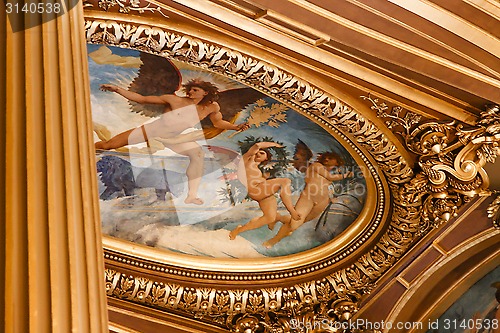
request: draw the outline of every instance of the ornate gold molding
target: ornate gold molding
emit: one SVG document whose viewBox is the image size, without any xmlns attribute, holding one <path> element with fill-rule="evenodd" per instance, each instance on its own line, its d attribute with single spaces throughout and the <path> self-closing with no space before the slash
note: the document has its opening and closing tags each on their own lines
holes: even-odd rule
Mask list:
<svg viewBox="0 0 500 333">
<path fill-rule="evenodd" d="M 493 202 L 488 206 L 487 211 L 488 217 L 492 219 L 493 225 L 496 229 L 500 229 L 500 195 L 496 192 L 494 193 L 497 195 Z"/>
<path fill-rule="evenodd" d="M 100 43 L 135 49 L 181 61 L 222 74 L 262 91 L 288 105 L 334 131 L 346 142 L 354 142 L 357 147 L 352 148 L 371 165 L 364 155 L 364 150 L 369 153 L 388 181 L 392 198 L 392 217 L 377 244 L 358 255 L 348 267 L 328 269 L 354 252 L 356 248 L 348 250 L 335 259 L 327 258 L 323 261 L 286 271 L 266 272 L 260 275 L 222 273 L 215 271 L 196 271 L 150 262 L 113 251 L 106 251 L 106 258 L 113 268 L 106 271 L 107 295 L 190 316 L 228 328 L 236 332 L 290 332 L 290 320 L 300 318 L 315 321 L 326 317 L 338 323 L 356 313 L 361 298 L 370 292 L 379 277 L 401 257 L 418 238 L 454 215 L 459 207 L 471 196 L 484 193 L 483 159 L 474 157 L 474 152 L 486 150 L 474 147 L 487 145 L 488 140 L 481 141 L 481 129 L 475 134 L 451 123 L 422 124 L 413 129 L 418 120 L 414 118 L 406 120 L 406 142 L 409 148 L 418 155 L 421 169 L 416 175 L 391 141 L 372 123 L 347 104 L 312 85 L 279 68 L 231 49 L 163 28 L 148 26 L 132 22 L 132 17 L 125 17 L 122 22 L 88 18 L 85 24 L 87 40 L 91 43 Z M 293 284 L 289 287 L 233 288 L 235 281 L 275 280 L 276 285 L 283 279 L 307 275 L 318 269 L 330 272 L 325 277 Z M 173 281 L 189 278 L 196 282 L 164 283 L 165 275 L 178 277 Z M 368 240 L 368 235 L 352 240 L 353 245 L 359 246 Z M 379 189 L 383 183 L 376 171 L 371 173 Z M 377 191 L 378 200 L 387 202 L 385 191 Z M 471 143 L 463 154 L 457 152 L 464 143 Z M 374 219 L 382 219 L 384 213 L 378 210 Z M 192 287 L 202 281 L 207 282 L 206 287 Z M 453 143 L 449 133 L 454 132 L 458 143 Z M 450 161 L 459 159 L 457 166 Z M 378 225 L 371 225 L 372 232 Z"/>
<path fill-rule="evenodd" d="M 376 332 L 362 329 L 361 325 L 356 325 L 349 321 L 357 311 L 357 295 L 341 294 L 336 297 L 331 296 L 336 293 L 327 284 L 306 283 L 289 288 L 269 288 L 257 291 L 252 291 L 243 289 L 235 290 L 217 290 L 210 288 L 189 288 L 178 284 L 155 282 L 149 279 L 130 276 L 110 269 L 106 269 L 106 289 L 109 296 L 141 303 L 148 306 L 164 308 L 172 312 L 190 312 L 194 318 L 218 324 L 229 329 L 233 332 L 249 333 L 270 332 L 279 332 L 283 333 L 300 332 L 306 328 L 322 329 L 321 332 L 338 332 L 363 333 Z M 306 332 L 316 332 L 314 329 Z"/>
<path fill-rule="evenodd" d="M 408 149 L 419 156 L 418 163 L 421 169 L 411 181 L 403 187 L 399 193 L 401 202 L 409 205 L 421 202 L 423 209 L 420 226 L 420 233 L 425 233 L 429 228 L 437 226 L 455 216 L 459 207 L 476 195 L 488 195 L 492 193 L 488 190 L 489 179 L 483 167 L 488 162 L 494 162 L 497 156 L 500 137 L 500 116 L 499 107 L 495 105 L 489 105 L 481 114 L 475 126 L 465 127 L 452 121 L 431 121 L 420 124 L 414 128 L 406 142 Z"/>
<path fill-rule="evenodd" d="M 377 117 L 382 119 L 385 123 L 388 129 L 389 129 L 400 135 L 406 141 L 410 136 L 410 130 L 413 126 L 417 124 L 422 120 L 422 116 L 412 112 L 405 110 L 400 106 L 397 105 L 389 109 L 389 106 L 384 102 L 380 102 L 378 98 L 373 98 L 370 93 L 368 96 L 359 96 L 364 100 L 368 100 L 372 104 L 369 108 L 377 112 Z"/>
<path fill-rule="evenodd" d="M 119 13 L 127 14 L 132 13 L 138 14 L 151 13 L 158 13 L 164 17 L 169 19 L 169 16 L 165 13 L 163 8 L 156 3 L 146 0 L 99 0 L 97 4 L 99 8 L 103 9 L 105 11 L 112 9 L 117 9 Z M 84 8 L 90 8 L 94 7 L 93 1 L 86 0 L 83 2 Z"/>
<path fill-rule="evenodd" d="M 400 201 L 406 205 L 421 204 L 423 209 L 422 213 L 419 233 L 423 234 L 432 227 L 436 227 L 456 216 L 459 207 L 476 195 L 490 195 L 489 187 L 489 178 L 483 167 L 487 163 L 494 163 L 499 150 L 500 132 L 500 110 L 498 105 L 487 105 L 474 126 L 465 127 L 453 121 L 428 121 L 418 124 L 420 117 L 407 111 L 403 117 L 400 116 L 401 109 L 396 108 L 387 113 L 388 108 L 385 103 L 367 96 L 360 97 L 372 103 L 372 109 L 376 110 L 378 117 L 385 119 L 388 127 L 392 128 L 401 127 L 404 131 L 395 132 L 401 135 L 408 149 L 418 156 L 418 164 L 421 169 L 410 182 L 404 185 L 398 193 Z M 498 203 L 493 202 L 488 213 L 493 216 L 498 209 Z"/>
</svg>

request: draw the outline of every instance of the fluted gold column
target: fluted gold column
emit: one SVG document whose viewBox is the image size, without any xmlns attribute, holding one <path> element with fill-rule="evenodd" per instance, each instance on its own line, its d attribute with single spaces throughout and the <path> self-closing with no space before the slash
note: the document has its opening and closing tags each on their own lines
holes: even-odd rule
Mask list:
<svg viewBox="0 0 500 333">
<path fill-rule="evenodd" d="M 5 314 L 5 332 L 19 333 L 28 332 L 107 332 L 107 317 L 102 252 L 93 146 L 92 141 L 88 73 L 84 36 L 83 8 L 80 4 L 58 17 L 49 17 L 46 12 L 14 15 L 6 15 L 5 1 L 0 1 L 0 150 L 1 221 L 0 235 L 4 241 L 1 245 L 2 303 Z M 12 28 L 16 24 L 30 28 L 14 32 Z M 40 0 L 39 3 L 65 3 L 60 0 Z"/>
</svg>

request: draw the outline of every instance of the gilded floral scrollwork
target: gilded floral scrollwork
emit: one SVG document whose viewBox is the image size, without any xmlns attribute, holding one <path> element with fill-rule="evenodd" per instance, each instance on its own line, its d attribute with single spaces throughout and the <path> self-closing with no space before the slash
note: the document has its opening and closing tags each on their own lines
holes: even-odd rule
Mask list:
<svg viewBox="0 0 500 333">
<path fill-rule="evenodd" d="M 483 167 L 488 162 L 493 162 L 497 157 L 500 138 L 500 111 L 497 105 L 489 105 L 481 115 L 475 126 L 466 127 L 453 121 L 428 121 L 416 126 L 409 131 L 409 135 L 405 138 L 408 149 L 419 156 L 418 163 L 420 170 L 413 179 L 400 188 L 396 198 L 404 205 L 411 205 L 422 206 L 419 227 L 419 234 L 423 234 L 431 228 L 435 227 L 457 215 L 458 209 L 476 195 L 489 195 L 489 179 Z"/>
<path fill-rule="evenodd" d="M 498 229 L 500 229 L 500 194 L 496 193 L 495 194 L 497 195 L 495 199 L 490 203 L 487 209 L 487 211 L 488 217 L 492 219 L 494 227 Z"/>
<path fill-rule="evenodd" d="M 358 310 L 356 301 L 352 298 L 346 297 L 324 303 L 300 302 L 293 298 L 286 298 L 284 306 L 280 310 L 257 314 L 242 314 L 232 317 L 230 327 L 232 332 L 255 333 L 294 333 L 335 332 L 339 333 L 362 332 L 357 326 L 350 322 L 351 318 Z"/>
<path fill-rule="evenodd" d="M 326 281 L 319 281 L 301 284 L 291 288 L 272 288 L 255 291 L 243 290 L 219 290 L 208 288 L 187 288 L 180 285 L 159 283 L 145 278 L 132 276 L 110 269 L 105 269 L 107 294 L 117 298 L 141 303 L 145 305 L 167 309 L 173 312 L 190 312 L 194 318 L 227 327 L 233 332 L 254 333 L 270 333 L 277 332 L 286 333 L 335 332 L 342 333 L 363 332 L 356 323 L 357 330 L 353 330 L 351 320 L 353 316 L 358 310 L 358 302 L 361 295 L 340 286 L 337 293 Z M 318 327 L 323 330 L 317 332 Z"/>
<path fill-rule="evenodd" d="M 142 3 L 145 1 L 137 0 L 99 0 L 98 3 L 99 8 L 101 8 L 106 11 L 112 8 L 117 7 L 120 13 L 126 14 L 131 12 L 135 12 L 141 14 L 147 12 L 153 13 L 157 12 L 166 18 L 169 16 L 165 14 L 160 6 L 154 4 L 146 0 L 147 4 L 145 5 Z"/>
<path fill-rule="evenodd" d="M 364 100 L 368 100 L 372 105 L 369 107 L 373 110 L 377 112 L 377 117 L 383 119 L 387 127 L 392 130 L 395 130 L 397 134 L 399 134 L 406 140 L 410 137 L 410 129 L 422 119 L 422 117 L 412 112 L 406 111 L 400 106 L 395 106 L 391 108 L 384 102 L 380 102 L 377 98 L 373 98 L 369 93 L 368 96 L 360 96 Z"/>
<path fill-rule="evenodd" d="M 348 297 L 344 297 L 337 300 L 324 303 L 315 304 L 311 303 L 301 303 L 294 300 L 287 303 L 280 311 L 274 312 L 269 312 L 261 315 L 247 314 L 238 315 L 233 318 L 230 326 L 233 332 L 250 333 L 380 333 L 380 331 L 367 329 L 363 321 L 352 320 L 353 316 L 358 310 L 357 303 Z"/>
</svg>

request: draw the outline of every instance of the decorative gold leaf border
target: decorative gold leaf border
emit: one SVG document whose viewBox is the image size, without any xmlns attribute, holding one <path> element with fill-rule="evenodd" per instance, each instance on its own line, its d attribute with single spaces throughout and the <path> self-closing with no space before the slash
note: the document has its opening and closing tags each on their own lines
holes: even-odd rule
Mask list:
<svg viewBox="0 0 500 333">
<path fill-rule="evenodd" d="M 346 300 L 356 303 L 363 294 L 369 293 L 377 279 L 402 256 L 419 235 L 421 201 L 405 206 L 400 201 L 402 187 L 413 177 L 413 172 L 396 147 L 375 125 L 342 101 L 281 69 L 233 50 L 172 31 L 131 22 L 132 17 L 123 17 L 124 22 L 108 21 L 88 17 L 85 24 L 87 41 L 91 43 L 101 43 L 140 50 L 182 61 L 222 74 L 263 91 L 338 133 L 348 143 L 350 138 L 371 155 L 387 179 L 393 198 L 393 215 L 386 231 L 375 245 L 348 267 L 330 273 L 326 277 L 293 285 L 289 287 L 227 289 L 220 283 L 213 287 L 213 279 L 228 282 L 235 280 L 276 280 L 277 284 L 281 279 L 309 273 L 315 269 L 326 269 L 337 261 L 348 257 L 355 249 L 349 249 L 338 257 L 287 272 L 273 272 L 259 275 L 239 274 L 221 274 L 217 272 L 198 272 L 145 261 L 140 258 L 105 249 L 108 266 L 106 273 L 106 283 L 108 295 L 192 316 L 230 328 L 233 317 L 239 314 L 250 313 L 278 312 L 289 308 L 289 303 L 310 304 Z M 376 178 L 379 200 L 386 201 L 381 179 L 377 176 L 377 170 L 372 170 L 372 174 Z M 160 273 L 166 273 L 179 276 L 176 283 L 165 283 Z M 355 241 L 355 245 L 361 245 L 366 239 L 366 235 Z M 372 165 L 356 146 L 355 151 L 366 160 L 367 165 Z M 380 210 L 375 218 L 380 220 L 383 214 Z M 207 287 L 199 287 L 200 281 L 205 281 Z M 141 273 L 131 275 L 130 271 Z"/>
</svg>

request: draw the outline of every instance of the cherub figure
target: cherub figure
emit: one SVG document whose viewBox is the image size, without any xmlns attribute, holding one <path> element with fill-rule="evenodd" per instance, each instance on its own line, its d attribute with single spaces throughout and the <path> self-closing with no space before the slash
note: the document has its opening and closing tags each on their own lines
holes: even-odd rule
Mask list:
<svg viewBox="0 0 500 333">
<path fill-rule="evenodd" d="M 259 206 L 262 211 L 262 216 L 256 217 L 252 219 L 244 225 L 239 226 L 230 232 L 229 237 L 233 241 L 238 234 L 242 232 L 259 228 L 265 225 L 268 225 L 276 221 L 277 215 L 277 201 L 273 194 L 279 192 L 283 203 L 291 215 L 296 220 L 300 220 L 301 216 L 296 210 L 293 205 L 291 197 L 291 181 L 287 178 L 282 178 L 266 179 L 259 167 L 260 164 L 265 163 L 270 160 L 270 153 L 267 149 L 273 147 L 283 147 L 275 142 L 259 142 L 255 144 L 244 154 L 239 162 L 238 173 L 238 178 L 247 189 L 249 197 L 258 202 Z"/>
<path fill-rule="evenodd" d="M 254 101 L 263 95 L 249 88 L 236 89 L 224 91 L 224 98 L 218 99 L 222 95 L 214 84 L 197 79 L 191 80 L 182 86 L 186 97 L 177 96 L 174 92 L 179 88 L 181 80 L 180 74 L 176 67 L 171 62 L 164 58 L 142 53 L 141 58 L 143 63 L 139 71 L 139 76 L 133 81 L 128 90 L 109 84 L 101 85 L 101 90 L 115 92 L 129 100 L 132 111 L 153 117 L 158 116 L 157 120 L 146 123 L 139 127 L 128 130 L 117 135 L 108 140 L 104 140 L 96 143 L 94 148 L 106 150 L 114 149 L 129 145 L 145 142 L 149 144 L 149 139 L 158 138 L 167 147 L 176 153 L 189 157 L 189 164 L 185 173 L 188 179 L 188 193 L 184 203 L 200 205 L 204 203 L 197 194 L 204 168 L 204 152 L 196 140 L 214 137 L 224 130 L 244 131 L 249 127 L 247 123 L 237 125 L 233 123 L 238 113 L 246 105 Z M 203 130 L 196 130 L 188 134 L 184 134 L 198 127 L 201 123 Z M 223 115 L 232 117 L 231 121 L 224 120 Z M 212 127 L 208 126 L 204 119 L 209 119 Z"/>
<path fill-rule="evenodd" d="M 246 123 L 235 125 L 223 119 L 219 105 L 216 101 L 218 88 L 209 82 L 198 80 L 192 80 L 183 86 L 187 97 L 180 97 L 174 94 L 167 94 L 159 96 L 145 96 L 112 85 L 106 84 L 101 86 L 102 90 L 115 92 L 132 101 L 143 104 L 166 104 L 166 110 L 159 119 L 141 126 L 121 133 L 106 141 L 97 142 L 94 148 L 107 150 L 148 141 L 148 137 L 171 138 L 177 136 L 187 129 L 195 127 L 203 119 L 209 117 L 213 124 L 217 128 L 241 131 L 249 128 Z M 201 205 L 204 201 L 196 196 L 203 173 L 204 154 L 200 145 L 194 141 L 180 143 L 166 145 L 166 147 L 177 153 L 188 157 L 190 161 L 186 171 L 186 175 L 188 179 L 188 194 L 185 203 Z"/>
<path fill-rule="evenodd" d="M 296 158 L 293 164 L 299 170 L 303 170 L 304 165 L 308 165 L 305 171 L 305 187 L 301 193 L 298 200 L 295 205 L 295 209 L 300 217 L 296 218 L 292 215 L 285 216 L 278 214 L 276 220 L 283 223 L 277 235 L 262 244 L 269 249 L 282 239 L 288 236 L 299 227 L 306 222 L 310 221 L 321 215 L 330 202 L 329 189 L 329 185 L 334 181 L 340 180 L 353 175 L 353 171 L 342 174 L 333 174 L 332 171 L 343 164 L 343 162 L 339 155 L 333 152 L 329 152 L 321 153 L 315 162 L 309 164 L 308 161 L 312 156 L 312 152 L 308 153 L 301 152 L 296 149 L 295 156 L 306 156 L 308 159 L 305 164 Z M 299 139 L 299 144 L 304 144 Z"/>
</svg>

